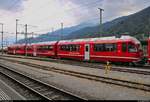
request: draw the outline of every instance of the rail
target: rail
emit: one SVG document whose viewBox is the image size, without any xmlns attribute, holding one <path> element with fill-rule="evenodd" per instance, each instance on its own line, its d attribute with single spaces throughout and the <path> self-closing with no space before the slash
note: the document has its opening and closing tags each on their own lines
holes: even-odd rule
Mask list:
<svg viewBox="0 0 150 102">
<path fill-rule="evenodd" d="M 135 82 L 130 81 L 126 80 L 117 79 L 108 77 L 100 76 L 93 75 L 84 73 L 78 72 L 67 70 L 57 68 L 45 66 L 31 63 L 29 62 L 24 62 L 16 60 L 11 60 L 9 59 L 10 62 L 13 62 L 21 64 L 32 67 L 36 68 L 40 68 L 41 69 L 50 71 L 62 74 L 73 76 L 86 79 L 91 80 L 93 80 L 105 83 L 117 85 L 126 87 L 131 88 L 138 89 L 146 91 L 148 91 L 149 93 L 150 89 L 150 85 L 148 84 L 141 83 Z"/>
<path fill-rule="evenodd" d="M 37 79 L 29 77 L 30 76 L 24 75 L 24 74 L 12 69 L 11 67 L 1 64 L 0 67 L 1 70 L 0 71 L 1 74 L 5 74 L 8 77 L 14 80 L 18 83 L 19 83 L 27 88 L 41 96 L 43 99 L 48 100 L 88 100 L 84 98 L 83 98 L 72 93 L 68 92 L 64 90 L 48 84 L 41 81 Z"/>
</svg>

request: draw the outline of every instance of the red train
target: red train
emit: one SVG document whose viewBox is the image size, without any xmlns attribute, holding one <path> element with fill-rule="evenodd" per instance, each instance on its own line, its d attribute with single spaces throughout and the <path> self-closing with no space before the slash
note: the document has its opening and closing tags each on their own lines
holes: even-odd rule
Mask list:
<svg viewBox="0 0 150 102">
<path fill-rule="evenodd" d="M 136 64 L 137 63 L 141 63 L 144 57 L 140 42 L 135 38 L 130 36 L 123 36 L 119 38 L 116 38 L 115 36 L 113 37 L 93 38 L 79 39 L 67 40 L 48 42 L 44 42 L 33 44 L 27 45 L 27 54 L 33 56 L 42 56 L 60 58 L 67 58 L 80 60 L 105 62 L 107 61 L 114 62 L 132 63 Z M 24 55 L 26 51 L 25 45 L 20 45 L 16 44 L 18 45 L 9 46 L 8 49 L 8 54 L 19 54 Z M 149 45 L 149 51 L 150 53 L 150 44 Z M 150 58 L 150 54 L 149 53 L 149 58 Z M 150 43 L 150 39 L 149 42 Z"/>
</svg>

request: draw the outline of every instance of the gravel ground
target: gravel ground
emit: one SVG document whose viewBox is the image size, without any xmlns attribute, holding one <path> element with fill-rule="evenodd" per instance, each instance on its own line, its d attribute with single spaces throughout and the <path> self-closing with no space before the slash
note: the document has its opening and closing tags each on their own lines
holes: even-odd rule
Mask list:
<svg viewBox="0 0 150 102">
<path fill-rule="evenodd" d="M 82 96 L 83 97 L 90 99 L 103 100 L 149 100 L 150 98 L 150 92 L 141 91 L 141 90 L 130 89 L 128 88 L 115 85 L 112 85 L 99 82 L 88 80 L 66 75 L 56 73 L 39 69 L 30 67 L 23 65 L 18 64 L 4 61 L 0 60 L 4 65 L 4 63 L 7 65 L 11 65 L 12 68 L 19 70 L 28 75 L 39 79 L 52 85 L 54 85 L 65 90 L 67 90 Z M 131 77 L 133 77 L 132 75 Z"/>
<path fill-rule="evenodd" d="M 105 70 L 101 69 L 97 69 L 86 67 L 77 66 L 64 64 L 60 64 L 52 62 L 46 62 L 34 60 L 28 59 L 19 59 L 21 61 L 27 62 L 31 62 L 36 64 L 43 65 L 45 66 L 58 68 L 68 70 L 79 72 L 90 74 L 99 76 L 103 76 L 113 78 L 124 80 L 125 80 L 141 83 L 150 84 L 150 75 L 146 75 L 131 73 L 122 72 L 114 71 L 110 71 L 109 74 L 105 74 Z M 17 59 L 19 58 L 8 58 L 11 59 Z"/>
<path fill-rule="evenodd" d="M 76 60 L 64 59 L 56 59 L 45 57 L 34 57 L 27 56 L 27 58 L 32 59 L 33 58 L 34 60 L 38 60 L 52 62 L 63 64 L 67 64 L 79 66 L 88 67 L 90 66 L 92 68 L 97 68 L 97 67 L 105 65 L 105 63 L 103 62 L 91 62 L 93 63 L 81 61 Z M 112 66 L 116 68 L 120 68 L 133 69 L 133 66 L 129 66 L 121 65 L 112 64 Z M 134 69 L 141 70 L 143 70 L 150 71 L 150 65 L 146 64 L 146 65 L 141 68 L 142 67 L 134 67 Z M 23 56 L 19 55 L 7 55 L 7 54 L 3 56 L 10 57 L 8 56 L 12 57 L 16 58 L 14 57 L 19 57 L 23 58 L 26 56 L 21 55 Z"/>
</svg>

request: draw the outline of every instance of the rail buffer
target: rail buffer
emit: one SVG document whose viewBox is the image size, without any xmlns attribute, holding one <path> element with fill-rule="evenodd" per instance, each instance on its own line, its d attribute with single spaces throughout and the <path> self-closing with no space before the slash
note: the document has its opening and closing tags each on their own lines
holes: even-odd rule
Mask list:
<svg viewBox="0 0 150 102">
<path fill-rule="evenodd" d="M 108 73 L 111 69 L 112 67 L 110 62 L 108 60 L 105 66 L 105 74 L 109 74 Z"/>
</svg>

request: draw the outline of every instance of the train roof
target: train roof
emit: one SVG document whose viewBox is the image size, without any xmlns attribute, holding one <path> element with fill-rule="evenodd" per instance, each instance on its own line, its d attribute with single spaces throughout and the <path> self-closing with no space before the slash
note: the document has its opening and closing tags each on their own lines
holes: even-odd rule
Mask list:
<svg viewBox="0 0 150 102">
<path fill-rule="evenodd" d="M 130 36 L 124 35 L 119 38 L 115 36 L 107 37 L 94 38 L 90 38 L 78 39 L 64 40 L 59 41 L 59 45 L 61 42 L 61 44 L 64 43 L 71 43 L 82 42 L 80 43 L 84 42 L 82 43 L 87 42 L 92 42 L 107 41 L 132 41 L 137 44 L 140 44 L 140 41 L 136 39 L 137 38 Z M 37 45 L 46 44 L 44 45 L 50 44 L 54 44 L 58 42 L 58 41 L 48 41 L 46 42 L 42 42 L 27 44 L 28 45 Z M 25 46 L 25 44 L 14 44 L 9 46 L 12 46 L 10 47 L 21 46 Z"/>
<path fill-rule="evenodd" d="M 134 43 L 140 44 L 140 40 L 139 42 L 136 38 L 129 36 L 122 36 L 119 38 L 116 37 L 116 36 L 113 36 L 109 37 L 105 37 L 95 38 L 91 38 L 79 39 L 65 40 L 59 41 L 59 43 L 67 43 L 71 42 L 69 43 L 80 42 L 91 42 L 104 41 L 118 41 L 116 40 L 125 41 L 131 41 L 129 40 L 136 42 Z"/>
<path fill-rule="evenodd" d="M 21 46 L 25 46 L 25 44 L 12 44 L 7 47 L 10 47 Z"/>
<path fill-rule="evenodd" d="M 58 42 L 56 41 L 49 41 L 45 42 L 41 42 L 35 43 L 31 43 L 31 45 L 35 45 L 46 44 L 44 45 L 49 44 L 54 44 Z"/>
<path fill-rule="evenodd" d="M 44 42 L 32 43 L 28 43 L 27 45 L 38 45 L 45 44 L 45 45 L 48 44 L 54 44 L 58 42 L 56 41 L 46 41 L 48 42 Z M 24 43 L 22 44 L 13 44 L 8 46 L 9 48 L 9 46 L 13 47 L 18 46 L 24 46 L 27 44 Z"/>
</svg>

